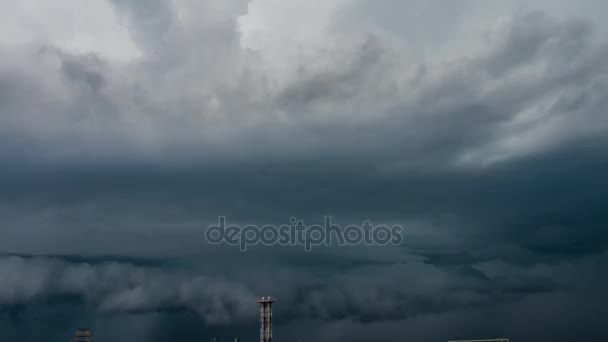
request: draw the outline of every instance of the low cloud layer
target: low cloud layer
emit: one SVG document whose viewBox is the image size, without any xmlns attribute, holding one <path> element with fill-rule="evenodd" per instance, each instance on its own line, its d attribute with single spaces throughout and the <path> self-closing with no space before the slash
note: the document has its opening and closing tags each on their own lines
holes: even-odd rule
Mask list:
<svg viewBox="0 0 608 342">
<path fill-rule="evenodd" d="M 349 266 L 336 264 L 336 259 L 323 265 L 299 265 L 252 261 L 248 263 L 232 263 L 234 270 L 230 272 L 209 266 L 197 267 L 170 267 L 165 263 L 147 265 L 142 261 L 110 261 L 102 259 L 47 258 L 10 256 L 0 259 L 0 272 L 3 282 L 0 298 L 0 306 L 24 313 L 43 312 L 40 308 L 50 304 L 59 308 L 74 302 L 100 317 L 124 316 L 135 317 L 165 316 L 165 321 L 171 322 L 171 316 L 186 317 L 191 314 L 201 321 L 201 326 L 189 328 L 192 337 L 217 329 L 222 333 L 245 333 L 247 337 L 255 328 L 257 309 L 254 299 L 256 293 L 272 292 L 278 300 L 276 305 L 277 335 L 283 337 L 329 338 L 339 326 L 341 337 L 364 341 L 383 325 L 398 334 L 408 333 L 421 339 L 447 338 L 459 334 L 508 334 L 523 339 L 542 333 L 537 329 L 520 327 L 520 317 L 543 315 L 546 324 L 560 325 L 572 319 L 579 320 L 586 316 L 582 308 L 591 309 L 599 315 L 606 310 L 595 304 L 606 299 L 602 290 L 606 284 L 605 276 L 598 276 L 607 258 L 605 254 L 554 264 L 538 263 L 529 267 L 494 259 L 469 265 L 442 265 L 430 263 L 428 259 L 411 259 L 404 263 L 352 261 Z M 567 323 L 563 329 L 555 328 L 553 333 L 544 335 L 558 340 L 584 332 L 588 327 Z M 437 331 L 409 327 L 414 322 L 427 322 L 434 319 L 440 321 L 442 328 Z M 103 324 L 104 319 L 96 318 L 87 324 Z M 352 329 L 361 331 L 361 336 L 350 335 Z M 262 278 L 258 269 L 266 269 Z M 486 322 L 484 328 L 474 322 Z M 571 296 L 578 299 L 574 302 L 567 299 Z M 408 327 L 397 328 L 397 323 Z M 317 332 L 308 331 L 313 327 Z"/>
<path fill-rule="evenodd" d="M 243 285 L 203 276 L 194 276 L 115 262 L 108 262 L 96 265 L 85 263 L 71 263 L 52 258 L 36 258 L 8 257 L 0 260 L 0 273 L 2 277 L 2 287 L 0 291 L 0 305 L 16 305 L 32 303 L 63 297 L 69 298 L 74 297 L 86 305 L 92 305 L 105 312 L 127 312 L 142 313 L 160 311 L 186 310 L 194 312 L 210 324 L 218 324 L 255 317 L 256 308 L 246 303 L 256 296 Z"/>
</svg>

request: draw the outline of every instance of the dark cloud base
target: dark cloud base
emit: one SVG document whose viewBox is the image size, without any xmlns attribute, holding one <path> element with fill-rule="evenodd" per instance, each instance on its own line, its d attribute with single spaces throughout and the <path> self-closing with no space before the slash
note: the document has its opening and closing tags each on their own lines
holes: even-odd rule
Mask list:
<svg viewBox="0 0 608 342">
<path fill-rule="evenodd" d="M 460 263 L 453 257 L 448 265 L 432 258 L 395 263 L 359 261 L 353 256 L 343 255 L 344 262 L 334 262 L 340 259 L 326 254 L 327 263 L 315 265 L 312 259 L 322 254 L 298 257 L 298 263 L 280 262 L 249 257 L 251 262 L 239 264 L 227 260 L 221 265 L 234 265 L 231 271 L 221 268 L 188 266 L 176 259 L 159 265 L 141 259 L 137 265 L 107 258 L 78 258 L 4 257 L 0 262 L 0 272 L 5 281 L 1 294 L 2 340 L 18 339 L 29 341 L 70 333 L 75 325 L 94 328 L 99 338 L 126 341 L 135 339 L 158 341 L 180 338 L 207 339 L 211 336 L 239 336 L 246 341 L 257 338 L 257 311 L 254 294 L 271 292 L 280 298 L 275 309 L 277 339 L 330 339 L 336 332 L 344 339 L 366 341 L 378 334 L 388 341 L 399 341 L 405 336 L 424 341 L 458 337 L 485 336 L 508 336 L 526 341 L 541 340 L 567 341 L 577 334 L 605 334 L 601 319 L 604 309 L 606 279 L 601 271 L 607 259 L 606 254 L 594 254 L 553 264 L 519 265 L 501 261 L 485 261 L 475 258 L 461 259 Z M 171 291 L 182 284 L 194 284 L 196 290 L 187 292 L 196 295 L 183 302 Z M 79 282 L 97 273 L 102 281 Z M 217 312 L 225 312 L 232 318 L 218 320 Z M 258 276 L 259 269 L 267 269 L 267 279 Z M 204 274 L 205 282 L 192 281 Z M 223 285 L 213 290 L 216 281 Z M 524 326 L 521 321 L 536 322 Z M 17 287 L 12 289 L 6 279 Z M 554 326 L 548 332 L 545 326 Z"/>
</svg>

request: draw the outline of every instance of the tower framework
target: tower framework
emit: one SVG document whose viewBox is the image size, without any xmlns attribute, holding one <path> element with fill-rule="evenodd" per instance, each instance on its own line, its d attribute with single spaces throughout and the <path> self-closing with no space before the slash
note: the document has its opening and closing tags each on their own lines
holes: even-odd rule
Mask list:
<svg viewBox="0 0 608 342">
<path fill-rule="evenodd" d="M 260 342 L 272 342 L 272 305 L 274 301 L 270 296 L 266 297 L 262 297 L 257 300 L 260 306 Z"/>
</svg>

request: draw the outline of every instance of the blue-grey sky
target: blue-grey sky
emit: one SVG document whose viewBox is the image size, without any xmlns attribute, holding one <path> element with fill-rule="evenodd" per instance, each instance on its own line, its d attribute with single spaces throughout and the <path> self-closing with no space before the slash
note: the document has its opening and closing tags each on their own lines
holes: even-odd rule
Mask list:
<svg viewBox="0 0 608 342">
<path fill-rule="evenodd" d="M 608 336 L 605 264 L 608 260 L 608 180 L 608 44 L 605 1 L 574 1 L 250 0 L 21 0 L 0 2 L 0 341 L 66 340 L 76 326 L 92 327 L 99 341 L 170 341 L 239 335 L 244 342 L 257 339 L 255 296 L 270 295 L 280 298 L 275 311 L 275 339 L 282 341 L 439 341 L 507 336 L 514 341 L 572 341 L 576 335 L 601 340 Z M 239 224 L 281 224 L 296 216 L 311 224 L 321 222 L 327 214 L 343 225 L 368 221 L 405 226 L 405 240 L 401 246 L 322 247 L 307 253 L 298 248 L 258 246 L 243 254 L 231 246 L 212 246 L 204 241 L 204 228 L 222 215 Z"/>
</svg>

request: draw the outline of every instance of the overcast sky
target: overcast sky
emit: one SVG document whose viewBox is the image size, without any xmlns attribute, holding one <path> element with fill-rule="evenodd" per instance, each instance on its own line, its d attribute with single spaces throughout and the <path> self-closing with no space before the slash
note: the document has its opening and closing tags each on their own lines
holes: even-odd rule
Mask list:
<svg viewBox="0 0 608 342">
<path fill-rule="evenodd" d="M 349 0 L 0 0 L 0 341 L 67 341 L 76 327 L 92 327 L 97 341 L 208 341 L 210 336 L 239 337 L 245 342 L 258 340 L 256 296 L 276 296 L 274 338 L 278 341 L 431 341 L 508 337 L 514 342 L 604 340 L 608 337 L 607 314 L 608 210 L 608 34 L 606 1 Z M 404 243 L 398 246 L 329 246 L 306 252 L 299 248 L 257 246 L 244 253 L 231 246 L 213 246 L 204 241 L 204 229 L 221 215 L 238 224 L 282 224 L 297 216 L 309 224 L 320 223 L 327 214 L 340 224 L 399 224 L 406 228 Z"/>
</svg>

